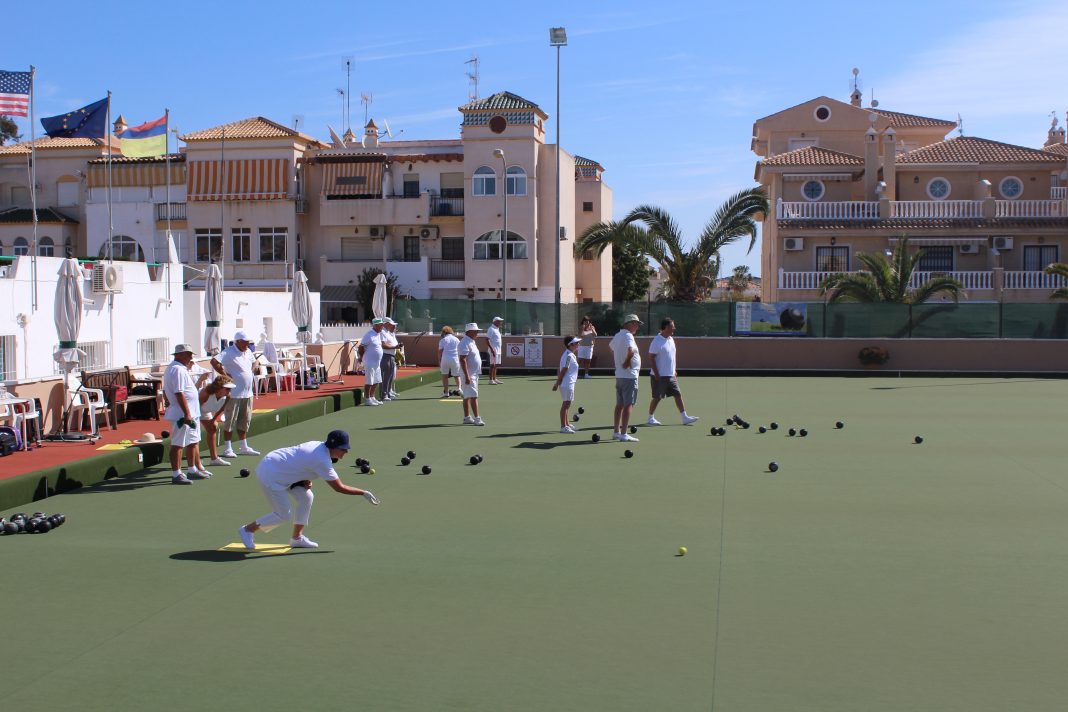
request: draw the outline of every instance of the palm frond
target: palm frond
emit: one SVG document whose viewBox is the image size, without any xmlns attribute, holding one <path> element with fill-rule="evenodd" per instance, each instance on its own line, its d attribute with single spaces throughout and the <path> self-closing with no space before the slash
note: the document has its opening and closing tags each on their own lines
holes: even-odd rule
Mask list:
<svg viewBox="0 0 1068 712">
<path fill-rule="evenodd" d="M 957 303 L 965 294 L 962 283 L 952 278 L 943 276 L 932 278 L 919 285 L 909 293 L 908 301 L 913 304 L 918 304 L 926 302 L 939 295 L 948 295 Z"/>
<path fill-rule="evenodd" d="M 855 302 L 876 302 L 883 301 L 879 284 L 874 275 L 868 272 L 834 274 L 824 278 L 820 285 L 821 294 L 828 295 L 828 302 L 833 303 L 842 301 Z"/>
</svg>

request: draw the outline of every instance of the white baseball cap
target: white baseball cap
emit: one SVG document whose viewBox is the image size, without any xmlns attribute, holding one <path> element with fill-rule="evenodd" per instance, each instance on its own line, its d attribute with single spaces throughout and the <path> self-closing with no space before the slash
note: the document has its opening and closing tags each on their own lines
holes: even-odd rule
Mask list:
<svg viewBox="0 0 1068 712">
<path fill-rule="evenodd" d="M 499 322 L 497 321 L 503 322 L 504 320 L 503 318 L 499 316 L 495 316 L 494 318 L 493 316 L 492 322 Z"/>
<path fill-rule="evenodd" d="M 234 335 L 234 341 L 242 340 L 243 341 L 251 341 L 246 331 L 242 330 L 238 330 Z"/>
<path fill-rule="evenodd" d="M 465 332 L 472 331 L 480 331 L 479 327 L 478 327 L 477 323 L 472 322 L 466 324 L 464 330 Z"/>
</svg>

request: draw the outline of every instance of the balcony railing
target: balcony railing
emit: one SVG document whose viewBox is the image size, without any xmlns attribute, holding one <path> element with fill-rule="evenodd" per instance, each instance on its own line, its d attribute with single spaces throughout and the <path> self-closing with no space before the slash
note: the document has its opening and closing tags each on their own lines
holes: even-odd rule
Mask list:
<svg viewBox="0 0 1068 712">
<path fill-rule="evenodd" d="M 170 203 L 156 203 L 156 221 L 179 220 L 186 220 L 186 202 L 172 202 Z"/>
<path fill-rule="evenodd" d="M 1066 205 L 1064 200 L 1016 200 L 1012 201 L 1000 200 L 996 202 L 995 216 L 999 218 L 1058 218 L 1066 216 Z"/>
<path fill-rule="evenodd" d="M 913 272 L 909 287 L 913 289 L 934 276 L 947 276 L 960 281 L 965 290 L 993 290 L 993 273 L 989 271 L 952 271 L 950 272 Z M 832 272 L 791 272 L 780 270 L 777 288 L 787 290 L 817 290 L 824 279 L 838 273 Z M 848 272 L 852 274 L 857 272 Z"/>
<path fill-rule="evenodd" d="M 879 219 L 879 203 L 872 201 L 798 202 L 784 202 L 778 202 L 778 219 L 870 219 Z"/>
<path fill-rule="evenodd" d="M 1051 187 L 1050 199 L 1054 200 L 1064 200 L 1068 199 L 1068 187 L 1064 186 L 1060 186 L 1056 187 Z"/>
<path fill-rule="evenodd" d="M 431 196 L 430 209 L 430 214 L 435 217 L 448 216 L 464 216 L 464 198 L 460 197 L 453 197 Z"/>
<path fill-rule="evenodd" d="M 982 202 L 973 200 L 929 200 L 925 201 L 890 201 L 890 218 L 919 219 L 973 219 L 982 217 Z"/>
<path fill-rule="evenodd" d="M 452 260 L 430 259 L 429 279 L 439 281 L 462 281 L 465 277 L 465 260 Z"/>
<path fill-rule="evenodd" d="M 1035 289 L 1052 290 L 1068 286 L 1068 280 L 1058 275 L 1049 275 L 1041 271 L 1007 271 L 1003 275 L 1003 288 L 1008 289 Z"/>
<path fill-rule="evenodd" d="M 841 201 L 821 202 L 783 201 L 779 200 L 776 207 L 776 217 L 780 220 L 833 220 L 934 219 L 949 220 L 980 219 L 984 217 L 984 200 L 957 200 L 887 201 L 884 208 L 878 201 Z M 1068 217 L 1068 201 L 1065 197 L 1065 188 L 1052 188 L 1050 200 L 995 200 L 993 217 L 1004 219 L 1055 219 Z"/>
</svg>

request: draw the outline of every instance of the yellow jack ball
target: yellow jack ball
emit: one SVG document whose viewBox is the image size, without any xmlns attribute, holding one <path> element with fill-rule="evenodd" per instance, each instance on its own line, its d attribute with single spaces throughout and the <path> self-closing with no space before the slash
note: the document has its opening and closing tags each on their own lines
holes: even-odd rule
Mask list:
<svg viewBox="0 0 1068 712">
<path fill-rule="evenodd" d="M 688 551 L 687 547 L 683 546 L 678 548 L 678 555 L 680 556 L 684 556 L 686 555 Z"/>
<path fill-rule="evenodd" d="M 376 474 L 376 470 L 373 468 L 371 468 L 368 474 L 370 475 L 374 475 Z"/>
</svg>

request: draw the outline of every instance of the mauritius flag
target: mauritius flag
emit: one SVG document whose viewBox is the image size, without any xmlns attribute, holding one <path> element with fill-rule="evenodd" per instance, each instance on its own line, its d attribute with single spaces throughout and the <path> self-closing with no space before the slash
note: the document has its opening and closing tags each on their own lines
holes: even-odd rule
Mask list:
<svg viewBox="0 0 1068 712">
<path fill-rule="evenodd" d="M 150 121 L 135 127 L 128 128 L 120 135 L 122 152 L 125 157 L 146 157 L 159 156 L 167 153 L 167 115 L 158 119 Z"/>
</svg>

